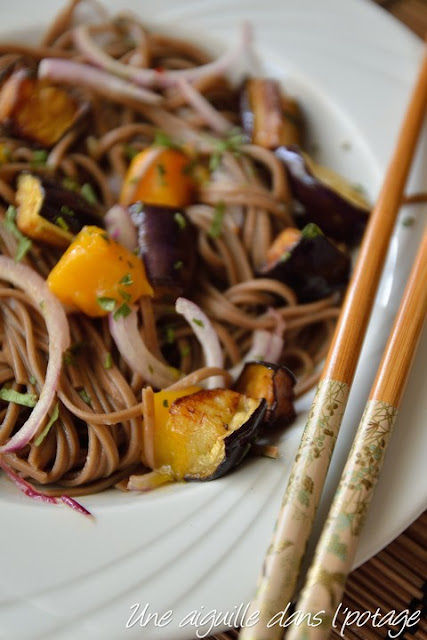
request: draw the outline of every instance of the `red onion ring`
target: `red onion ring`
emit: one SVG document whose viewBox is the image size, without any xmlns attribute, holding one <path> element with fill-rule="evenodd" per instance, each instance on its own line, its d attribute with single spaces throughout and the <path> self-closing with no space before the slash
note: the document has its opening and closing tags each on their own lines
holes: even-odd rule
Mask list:
<svg viewBox="0 0 427 640">
<path fill-rule="evenodd" d="M 203 311 L 193 302 L 180 296 L 176 301 L 175 308 L 177 313 L 183 316 L 190 325 L 201 345 L 205 359 L 206 366 L 222 368 L 224 363 L 223 355 L 219 339 L 209 319 Z M 210 378 L 207 384 L 208 388 L 224 387 L 224 379 L 220 376 Z"/>
<path fill-rule="evenodd" d="M 137 312 L 134 310 L 126 317 L 120 317 L 115 320 L 112 313 L 109 317 L 109 326 L 111 334 L 121 355 L 132 370 L 140 374 L 145 381 L 152 386 L 159 389 L 169 386 L 179 378 L 179 372 L 173 367 L 163 363 L 152 354 L 145 345 L 137 326 Z"/>
<path fill-rule="evenodd" d="M 127 208 L 121 205 L 116 204 L 111 207 L 104 216 L 104 220 L 108 234 L 116 241 L 127 248 L 130 252 L 136 249 L 138 244 L 137 232 Z"/>
<path fill-rule="evenodd" d="M 103 96 L 120 103 L 130 99 L 143 104 L 149 104 L 154 105 L 162 102 L 162 97 L 154 92 L 138 87 L 123 79 L 117 77 L 108 72 L 86 64 L 58 58 L 45 58 L 39 63 L 38 74 L 39 78 L 45 78 L 74 86 L 78 86 L 96 90 Z"/>
<path fill-rule="evenodd" d="M 84 25 L 74 28 L 73 37 L 75 46 L 89 61 L 102 69 L 121 78 L 125 78 L 136 84 L 144 86 L 156 86 L 163 88 L 173 85 L 179 78 L 183 78 L 190 82 L 205 76 L 226 73 L 236 61 L 250 46 L 252 37 L 251 29 L 249 23 L 243 23 L 240 37 L 232 48 L 212 62 L 189 69 L 167 71 L 152 69 L 143 69 L 124 64 L 116 60 L 104 52 L 94 41 L 90 36 L 89 27 Z"/>
<path fill-rule="evenodd" d="M 23 290 L 41 311 L 44 317 L 49 338 L 48 362 L 44 384 L 37 403 L 28 419 L 6 444 L 0 447 L 0 453 L 16 451 L 25 446 L 37 432 L 47 414 L 54 398 L 62 366 L 63 353 L 70 345 L 70 336 L 68 323 L 64 309 L 56 297 L 52 294 L 43 278 L 28 266 L 18 263 L 7 257 L 0 255 L 0 280 L 6 281 Z"/>
</svg>

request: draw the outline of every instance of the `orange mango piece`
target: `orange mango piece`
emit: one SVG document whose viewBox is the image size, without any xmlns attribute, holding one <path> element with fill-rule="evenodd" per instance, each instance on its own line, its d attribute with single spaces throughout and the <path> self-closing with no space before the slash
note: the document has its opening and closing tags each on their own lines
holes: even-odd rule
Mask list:
<svg viewBox="0 0 427 640">
<path fill-rule="evenodd" d="M 120 204 L 126 206 L 139 201 L 149 204 L 175 207 L 180 208 L 191 204 L 195 187 L 195 182 L 189 171 L 191 160 L 187 154 L 177 149 L 151 146 L 137 154 L 131 162 L 120 195 Z"/>
<path fill-rule="evenodd" d="M 101 228 L 94 226 L 85 226 L 77 235 L 48 276 L 47 283 L 50 289 L 62 303 L 93 317 L 100 317 L 112 312 L 119 315 L 127 315 L 131 305 L 143 295 L 153 295 L 153 290 L 147 279 L 142 261 L 126 248 L 115 241 Z"/>
</svg>

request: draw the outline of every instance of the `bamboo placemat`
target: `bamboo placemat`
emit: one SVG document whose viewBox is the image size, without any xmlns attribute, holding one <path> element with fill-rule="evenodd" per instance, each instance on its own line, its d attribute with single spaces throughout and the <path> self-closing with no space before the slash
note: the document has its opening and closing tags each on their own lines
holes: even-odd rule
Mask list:
<svg viewBox="0 0 427 640">
<path fill-rule="evenodd" d="M 401 640 L 427 640 L 427 510 L 395 540 L 373 558 L 352 572 L 347 582 L 342 604 L 336 619 L 336 627 L 331 631 L 330 640 L 341 640 L 344 632 L 345 640 L 380 640 L 391 637 L 390 633 L 394 635 L 400 627 L 386 624 L 380 627 L 372 625 L 372 619 L 359 627 L 355 623 L 343 627 L 348 611 L 370 612 L 374 614 L 379 608 L 382 616 L 393 610 L 398 614 L 409 610 L 408 618 L 419 611 L 419 622 L 410 628 L 406 628 L 398 637 Z M 427 30 L 427 0 L 372 0 L 388 11 L 421 37 L 425 37 Z M 238 632 L 234 630 L 210 636 L 209 640 L 237 640 Z"/>
</svg>

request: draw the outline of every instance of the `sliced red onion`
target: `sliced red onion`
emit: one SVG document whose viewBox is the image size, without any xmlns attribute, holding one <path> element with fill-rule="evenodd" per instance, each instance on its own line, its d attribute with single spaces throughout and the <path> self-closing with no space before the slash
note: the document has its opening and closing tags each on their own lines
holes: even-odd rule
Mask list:
<svg viewBox="0 0 427 640">
<path fill-rule="evenodd" d="M 120 353 L 130 368 L 141 376 L 149 384 L 155 388 L 160 389 L 169 386 L 179 378 L 179 373 L 175 368 L 165 364 L 158 359 L 149 351 L 144 342 L 138 329 L 136 311 L 132 310 L 130 314 L 126 317 L 120 317 L 115 320 L 112 313 L 109 317 L 109 325 L 111 334 Z"/>
<path fill-rule="evenodd" d="M 176 301 L 175 308 L 177 313 L 183 316 L 190 325 L 201 345 L 205 359 L 206 366 L 222 368 L 224 363 L 223 360 L 223 355 L 219 339 L 209 319 L 199 306 L 193 302 L 180 296 Z M 213 388 L 224 387 L 224 380 L 220 375 L 209 379 L 207 383 L 208 388 Z"/>
<path fill-rule="evenodd" d="M 251 348 L 245 355 L 242 361 L 241 361 L 228 371 L 232 376 L 235 381 L 240 374 L 246 362 L 257 361 L 264 361 L 274 364 L 278 364 L 284 345 L 284 340 L 282 335 L 264 330 L 255 330 L 253 333 L 252 344 Z"/>
<path fill-rule="evenodd" d="M 215 131 L 220 134 L 226 134 L 232 128 L 232 124 L 215 109 L 203 95 L 192 86 L 186 79 L 181 77 L 177 81 L 177 85 L 186 100 L 198 113 L 207 125 L 208 125 Z"/>
<path fill-rule="evenodd" d="M 53 504 L 58 504 L 59 500 L 80 513 L 87 516 L 93 515 L 75 500 L 68 496 L 64 495 L 59 498 L 54 497 L 38 491 L 32 487 L 29 483 L 12 469 L 9 465 L 4 462 L 0 455 L 0 468 L 8 475 L 11 480 L 17 487 L 21 491 L 28 497 L 37 501 Z"/>
<path fill-rule="evenodd" d="M 25 446 L 37 432 L 43 421 L 54 399 L 62 365 L 63 354 L 70 344 L 69 326 L 64 309 L 56 297 L 52 294 L 43 278 L 32 269 L 24 264 L 18 263 L 7 257 L 0 255 L 0 280 L 6 281 L 23 290 L 40 309 L 45 321 L 49 339 L 48 365 L 46 371 L 45 381 L 37 403 L 27 420 L 16 434 L 4 445 L 0 449 L 0 453 L 16 451 Z"/>
<path fill-rule="evenodd" d="M 38 70 L 38 76 L 41 78 L 47 78 L 54 81 L 95 90 L 104 97 L 123 103 L 130 99 L 139 103 L 155 105 L 162 101 L 162 97 L 154 92 L 138 87 L 123 79 L 117 77 L 106 71 L 91 66 L 87 64 L 76 62 L 69 60 L 54 58 L 45 58 L 40 63 Z"/>
<path fill-rule="evenodd" d="M 131 217 L 127 208 L 117 204 L 111 207 L 105 215 L 104 218 L 106 229 L 111 237 L 131 251 L 134 251 L 137 247 L 138 241 L 136 228 L 132 221 Z"/>
<path fill-rule="evenodd" d="M 249 48 L 252 37 L 252 33 L 249 23 L 243 23 L 240 38 L 232 48 L 214 61 L 189 69 L 167 71 L 152 69 L 143 69 L 119 62 L 107 54 L 100 48 L 90 36 L 89 29 L 85 24 L 75 28 L 73 35 L 75 45 L 84 56 L 92 63 L 121 78 L 125 78 L 139 85 L 146 86 L 156 86 L 164 88 L 175 84 L 179 78 L 184 78 L 191 82 L 208 75 L 217 75 L 226 73 L 243 53 Z"/>
</svg>

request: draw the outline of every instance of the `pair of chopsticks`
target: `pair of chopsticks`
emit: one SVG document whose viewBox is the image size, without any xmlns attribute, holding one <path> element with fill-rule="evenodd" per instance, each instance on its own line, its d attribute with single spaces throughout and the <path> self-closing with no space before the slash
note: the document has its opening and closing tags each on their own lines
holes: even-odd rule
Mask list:
<svg viewBox="0 0 427 640">
<path fill-rule="evenodd" d="M 294 592 L 335 444 L 346 406 L 386 255 L 426 110 L 427 96 L 427 50 L 425 50 L 419 73 L 383 185 L 367 226 L 356 264 L 290 477 L 271 543 L 266 556 L 257 591 L 239 636 L 241 640 L 273 640 L 282 636 L 288 626 L 288 640 L 306 640 L 326 638 L 351 568 L 360 534 L 379 473 L 426 314 L 427 286 L 427 233 L 425 233 L 368 401 L 301 596 L 296 606 L 292 627 L 289 605 Z"/>
</svg>

